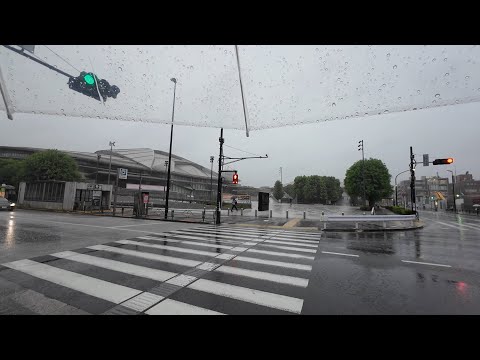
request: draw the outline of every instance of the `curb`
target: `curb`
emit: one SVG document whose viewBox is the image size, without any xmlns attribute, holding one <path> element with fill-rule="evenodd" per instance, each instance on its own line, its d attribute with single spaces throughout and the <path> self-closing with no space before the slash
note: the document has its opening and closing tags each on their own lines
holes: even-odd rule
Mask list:
<svg viewBox="0 0 480 360">
<path fill-rule="evenodd" d="M 419 225 L 412 227 L 399 228 L 375 229 L 325 229 L 321 229 L 321 231 L 326 232 L 380 232 L 401 231 L 409 231 L 414 230 L 421 229 L 424 227 L 424 223 L 419 221 Z"/>
</svg>

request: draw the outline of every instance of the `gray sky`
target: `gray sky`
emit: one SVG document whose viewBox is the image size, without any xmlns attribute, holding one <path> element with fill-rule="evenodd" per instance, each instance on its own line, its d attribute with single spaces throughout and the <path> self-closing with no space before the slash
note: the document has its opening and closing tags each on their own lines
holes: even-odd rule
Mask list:
<svg viewBox="0 0 480 360">
<path fill-rule="evenodd" d="M 409 167 L 409 146 L 413 146 L 420 164 L 424 153 L 429 153 L 431 158 L 453 156 L 457 173 L 469 171 L 480 179 L 480 165 L 476 158 L 475 147 L 480 126 L 476 118 L 480 112 L 480 71 L 476 62 L 480 49 L 472 46 L 354 46 L 263 46 L 239 47 L 251 128 L 264 129 L 252 131 L 248 139 L 245 135 L 244 126 L 237 70 L 232 46 L 155 46 L 149 47 L 49 46 L 77 68 L 89 70 L 93 66 L 99 76 L 120 87 L 121 92 L 117 99 L 108 99 L 105 105 L 68 89 L 65 78 L 0 48 L 0 65 L 16 112 L 14 121 L 7 120 L 0 104 L 0 141 L 1 145 L 41 147 L 83 151 L 93 151 L 107 147 L 110 140 L 115 140 L 118 148 L 147 147 L 168 151 L 169 125 L 162 124 L 170 121 L 173 84 L 169 80 L 173 75 L 178 79 L 175 122 L 194 126 L 175 126 L 173 152 L 208 167 L 210 155 L 218 156 L 219 127 L 224 125 L 225 144 L 261 155 L 268 153 L 269 159 L 244 160 L 236 165 L 242 183 L 255 186 L 272 185 L 279 177 L 279 166 L 283 167 L 284 183 L 291 182 L 296 175 L 332 175 L 343 181 L 346 169 L 362 155 L 357 150 L 357 140 L 364 139 L 366 156 L 384 160 L 393 176 Z M 38 46 L 37 56 L 75 75 L 79 73 L 44 47 Z M 416 174 L 447 176 L 454 166 L 419 166 Z M 225 155 L 236 156 L 243 154 L 226 147 Z M 103 117 L 139 120 L 134 122 L 107 120 Z M 407 179 L 407 173 L 398 178 Z M 20 114 L 33 111 L 37 114 Z"/>
</svg>

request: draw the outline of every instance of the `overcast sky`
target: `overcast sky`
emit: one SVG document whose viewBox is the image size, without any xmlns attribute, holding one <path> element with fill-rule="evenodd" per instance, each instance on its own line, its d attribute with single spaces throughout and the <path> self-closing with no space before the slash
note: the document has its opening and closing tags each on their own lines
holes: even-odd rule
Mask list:
<svg viewBox="0 0 480 360">
<path fill-rule="evenodd" d="M 409 146 L 413 146 L 418 161 L 417 176 L 432 175 L 448 176 L 446 169 L 456 170 L 457 174 L 469 171 L 480 179 L 480 167 L 476 149 L 479 130 L 480 71 L 476 62 L 480 49 L 470 46 L 398 47 L 266 46 L 239 48 L 251 129 L 258 129 L 245 136 L 245 128 L 233 46 L 153 47 L 116 47 L 50 46 L 77 69 L 95 69 L 99 76 L 120 87 L 121 92 L 117 99 L 108 99 L 105 105 L 68 89 L 65 78 L 5 50 L 0 49 L 0 65 L 16 112 L 14 121 L 7 120 L 0 104 L 0 145 L 91 151 L 107 148 L 109 141 L 115 141 L 118 148 L 146 147 L 168 151 L 170 127 L 161 123 L 170 121 L 173 83 L 168 80 L 173 76 L 178 77 L 175 122 L 195 126 L 175 126 L 173 152 L 208 167 L 211 154 L 218 158 L 219 127 L 224 125 L 225 144 L 259 155 L 269 154 L 269 159 L 244 160 L 235 165 L 243 184 L 256 186 L 271 185 L 279 178 L 279 168 L 283 166 L 283 181 L 288 184 L 297 175 L 332 175 L 343 181 L 347 168 L 362 156 L 357 149 L 358 140 L 364 139 L 366 157 L 379 158 L 385 162 L 393 177 L 409 167 Z M 38 46 L 37 56 L 73 74 L 77 72 L 48 50 Z M 454 166 L 421 166 L 423 153 L 429 153 L 431 157 L 455 157 Z M 226 156 L 240 156 L 244 153 L 225 147 Z M 102 117 L 139 120 L 134 122 L 106 120 Z M 398 178 L 407 179 L 407 173 Z"/>
</svg>

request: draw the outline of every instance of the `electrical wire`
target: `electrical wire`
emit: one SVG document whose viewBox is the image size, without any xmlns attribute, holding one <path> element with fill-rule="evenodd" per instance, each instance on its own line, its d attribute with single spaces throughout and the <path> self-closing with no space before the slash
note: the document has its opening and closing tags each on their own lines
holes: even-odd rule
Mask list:
<svg viewBox="0 0 480 360">
<path fill-rule="evenodd" d="M 76 68 L 65 59 L 48 47 L 49 46 L 43 45 L 45 47 L 54 54 L 62 60 L 69 65 L 74 69 L 80 73 L 81 71 Z"/>
<path fill-rule="evenodd" d="M 240 149 L 224 144 L 223 146 L 237 150 L 248 154 L 256 156 L 260 156 L 260 155 L 248 152 L 244 150 Z"/>
</svg>

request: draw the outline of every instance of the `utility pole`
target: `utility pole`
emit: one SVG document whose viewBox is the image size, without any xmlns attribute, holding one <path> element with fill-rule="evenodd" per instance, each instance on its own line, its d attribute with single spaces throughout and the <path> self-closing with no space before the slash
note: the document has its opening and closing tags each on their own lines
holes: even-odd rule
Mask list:
<svg viewBox="0 0 480 360">
<path fill-rule="evenodd" d="M 223 146 L 224 142 L 223 133 L 223 128 L 221 128 L 221 131 L 219 141 L 219 146 L 218 171 L 217 192 L 216 216 L 216 223 L 218 226 L 221 222 L 220 223 L 221 210 L 222 194 L 221 196 L 222 188 L 222 173 L 223 151 Z"/>
<path fill-rule="evenodd" d="M 362 140 L 357 143 L 359 143 L 358 147 L 358 151 L 362 150 L 362 175 L 363 193 L 363 205 L 365 208 L 366 204 L 366 197 L 365 178 L 365 168 L 364 149 L 364 141 Z"/>
<path fill-rule="evenodd" d="M 280 167 L 280 179 L 281 177 L 280 181 L 283 186 L 283 178 L 282 167 Z"/>
<path fill-rule="evenodd" d="M 97 154 L 97 164 L 96 173 L 95 184 L 98 184 L 98 175 L 99 165 L 99 161 L 101 157 L 101 155 L 99 154 Z"/>
<path fill-rule="evenodd" d="M 211 170 L 211 177 L 210 196 L 210 200 L 208 201 L 212 201 L 213 195 L 213 168 L 214 156 L 210 156 Z"/>
<path fill-rule="evenodd" d="M 172 144 L 173 132 L 174 119 L 175 101 L 175 96 L 177 80 L 175 78 L 171 78 L 171 81 L 174 82 L 173 106 L 172 111 L 172 120 L 171 127 L 170 142 L 169 155 L 168 164 L 167 185 L 166 193 L 165 206 L 165 220 L 169 219 L 168 218 L 168 209 L 169 193 L 170 185 L 171 163 Z"/>
<path fill-rule="evenodd" d="M 165 162 L 165 175 L 167 175 L 167 170 L 169 162 L 167 159 Z M 164 202 L 166 198 L 165 193 L 166 195 L 166 187 L 164 184 Z"/>
<path fill-rule="evenodd" d="M 411 145 L 410 148 L 410 167 L 411 181 L 410 185 L 411 191 L 411 210 L 416 213 L 416 203 L 415 184 L 415 167 L 416 163 L 414 154 L 413 153 L 413 149 Z"/>
<path fill-rule="evenodd" d="M 115 142 L 111 142 L 110 140 L 109 145 L 111 147 L 110 156 L 109 168 L 108 177 L 108 185 L 110 184 L 110 180 L 111 166 L 112 156 L 113 146 L 115 146 Z"/>
<path fill-rule="evenodd" d="M 449 170 L 446 171 L 453 173 L 452 174 L 452 183 L 453 201 L 453 207 L 454 213 L 457 213 L 456 204 L 455 184 L 455 180 L 453 171 Z"/>
</svg>

